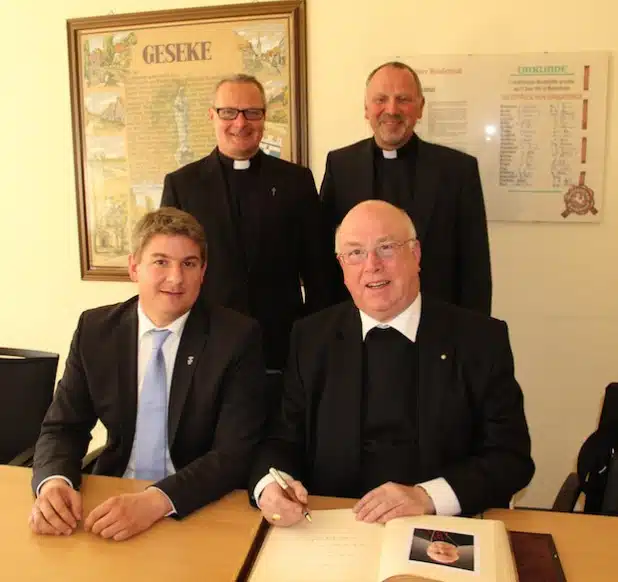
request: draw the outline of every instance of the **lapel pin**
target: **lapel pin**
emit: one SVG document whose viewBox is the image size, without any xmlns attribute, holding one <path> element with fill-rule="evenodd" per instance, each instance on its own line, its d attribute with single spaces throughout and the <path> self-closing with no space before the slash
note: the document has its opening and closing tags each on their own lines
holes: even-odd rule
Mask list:
<svg viewBox="0 0 618 582">
<path fill-rule="evenodd" d="M 271 190 L 271 193 L 273 197 L 274 197 L 276 193 L 276 189 L 274 186 Z"/>
<path fill-rule="evenodd" d="M 192 365 L 192 364 L 194 360 L 194 356 L 189 356 L 187 359 L 187 363 L 188 365 Z"/>
<path fill-rule="evenodd" d="M 441 353 L 441 360 L 445 360 L 447 359 L 447 355 L 443 353 L 442 355 Z"/>
</svg>

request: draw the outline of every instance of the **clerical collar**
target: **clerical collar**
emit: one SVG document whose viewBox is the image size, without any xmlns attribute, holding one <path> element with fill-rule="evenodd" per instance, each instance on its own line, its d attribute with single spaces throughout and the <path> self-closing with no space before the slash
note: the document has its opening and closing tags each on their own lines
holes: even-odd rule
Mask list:
<svg viewBox="0 0 618 582">
<path fill-rule="evenodd" d="M 237 160 L 225 155 L 218 149 L 218 155 L 220 160 L 224 167 L 228 169 L 241 170 L 247 170 L 253 166 L 257 161 L 257 154 L 246 160 Z"/>
<path fill-rule="evenodd" d="M 420 291 L 415 299 L 405 310 L 388 322 L 381 322 L 359 309 L 362 329 L 362 337 L 364 341 L 369 331 L 375 327 L 384 329 L 390 327 L 394 328 L 411 341 L 416 343 L 416 339 L 420 322 L 421 312 L 421 295 Z"/>
<path fill-rule="evenodd" d="M 374 140 L 374 149 L 377 158 L 380 158 L 389 160 L 401 158 L 413 158 L 416 154 L 418 138 L 414 133 L 411 138 L 404 145 L 397 149 L 391 150 L 385 150 L 380 148 Z"/>
</svg>

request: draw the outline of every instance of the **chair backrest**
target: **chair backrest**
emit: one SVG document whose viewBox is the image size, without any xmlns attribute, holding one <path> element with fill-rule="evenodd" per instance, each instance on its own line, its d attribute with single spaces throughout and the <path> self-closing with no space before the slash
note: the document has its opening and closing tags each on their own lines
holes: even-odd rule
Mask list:
<svg viewBox="0 0 618 582">
<path fill-rule="evenodd" d="M 52 400 L 59 357 L 58 354 L 47 352 L 0 347 L 0 463 L 6 463 L 36 443 L 40 430 L 41 423 Z"/>
<path fill-rule="evenodd" d="M 610 384 L 606 387 L 605 395 L 600 416 L 599 425 L 600 426 L 607 423 L 613 423 L 618 422 L 618 381 Z"/>
<path fill-rule="evenodd" d="M 597 430 L 589 436 L 582 446 L 578 458 L 578 474 L 581 485 L 586 497 L 584 508 L 585 513 L 599 513 L 611 515 L 618 515 L 618 383 L 611 383 L 607 387 Z"/>
</svg>

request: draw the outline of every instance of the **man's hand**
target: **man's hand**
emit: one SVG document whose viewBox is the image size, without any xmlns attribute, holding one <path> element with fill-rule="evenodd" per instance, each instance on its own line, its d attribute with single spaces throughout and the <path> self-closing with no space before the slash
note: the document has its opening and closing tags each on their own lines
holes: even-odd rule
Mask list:
<svg viewBox="0 0 618 582">
<path fill-rule="evenodd" d="M 84 529 L 105 538 L 112 538 L 116 541 L 125 540 L 147 529 L 174 509 L 168 499 L 162 492 L 155 488 L 149 488 L 144 491 L 136 494 L 125 494 L 109 498 L 91 511 L 84 522 Z"/>
<path fill-rule="evenodd" d="M 295 524 L 303 519 L 303 506 L 290 500 L 285 494 L 279 485 L 273 482 L 265 487 L 259 499 L 259 505 L 263 515 L 266 520 L 273 525 L 287 527 Z M 308 500 L 308 493 L 300 481 L 294 480 L 289 480 L 288 483 L 301 503 L 306 504 Z"/>
<path fill-rule="evenodd" d="M 406 486 L 395 483 L 388 482 L 367 493 L 353 508 L 357 520 L 369 523 L 385 523 L 393 518 L 427 514 L 435 514 L 435 508 L 433 502 L 425 490 L 418 486 Z"/>
<path fill-rule="evenodd" d="M 82 501 L 80 493 L 76 491 L 63 479 L 54 478 L 44 483 L 34 504 L 29 519 L 29 524 L 32 531 L 37 534 L 56 535 L 70 535 L 75 530 L 82 515 Z"/>
</svg>

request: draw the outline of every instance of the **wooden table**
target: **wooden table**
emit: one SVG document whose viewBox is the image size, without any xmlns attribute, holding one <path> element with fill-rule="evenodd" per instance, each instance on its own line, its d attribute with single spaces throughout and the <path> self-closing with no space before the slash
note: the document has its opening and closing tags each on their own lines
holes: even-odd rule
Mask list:
<svg viewBox="0 0 618 582">
<path fill-rule="evenodd" d="M 30 487 L 31 469 L 0 465 L 0 498 L 3 504 L 0 519 L 0 580 L 8 582 L 130 582 L 185 581 L 231 582 L 236 580 L 255 537 L 261 521 L 260 513 L 249 506 L 246 491 L 237 491 L 180 521 L 165 519 L 137 537 L 124 542 L 106 540 L 78 529 L 71 537 L 34 535 L 29 529 L 28 518 L 33 499 Z M 144 482 L 134 480 L 95 476 L 85 476 L 82 490 L 84 497 L 84 515 L 102 501 L 115 494 L 143 491 Z"/>
<path fill-rule="evenodd" d="M 543 533 L 551 533 L 557 549 L 567 582 L 615 582 L 618 578 L 618 567 L 616 561 L 618 554 L 617 548 L 618 536 L 618 517 L 612 517 L 552 512 L 546 511 L 493 509 L 484 513 L 484 517 L 503 521 L 509 530 Z"/>
<path fill-rule="evenodd" d="M 30 490 L 31 470 L 0 465 L 0 496 L 3 508 L 0 519 L 0 580 L 10 582 L 136 582 L 181 581 L 234 582 L 241 570 L 259 529 L 260 513 L 248 505 L 246 492 L 238 491 L 180 521 L 165 519 L 143 534 L 125 542 L 113 542 L 79 530 L 69 537 L 38 536 L 31 533 L 27 521 L 33 499 Z M 615 548 L 618 537 L 618 517 L 606 517 L 527 510 L 488 510 L 483 517 L 504 521 L 508 529 L 552 534 L 568 582 L 612 582 L 616 581 Z M 85 514 L 110 495 L 143 490 L 144 482 L 105 477 L 85 476 L 83 488 Z M 356 500 L 322 497 L 310 497 L 309 504 L 312 509 L 324 509 L 352 507 Z"/>
</svg>

